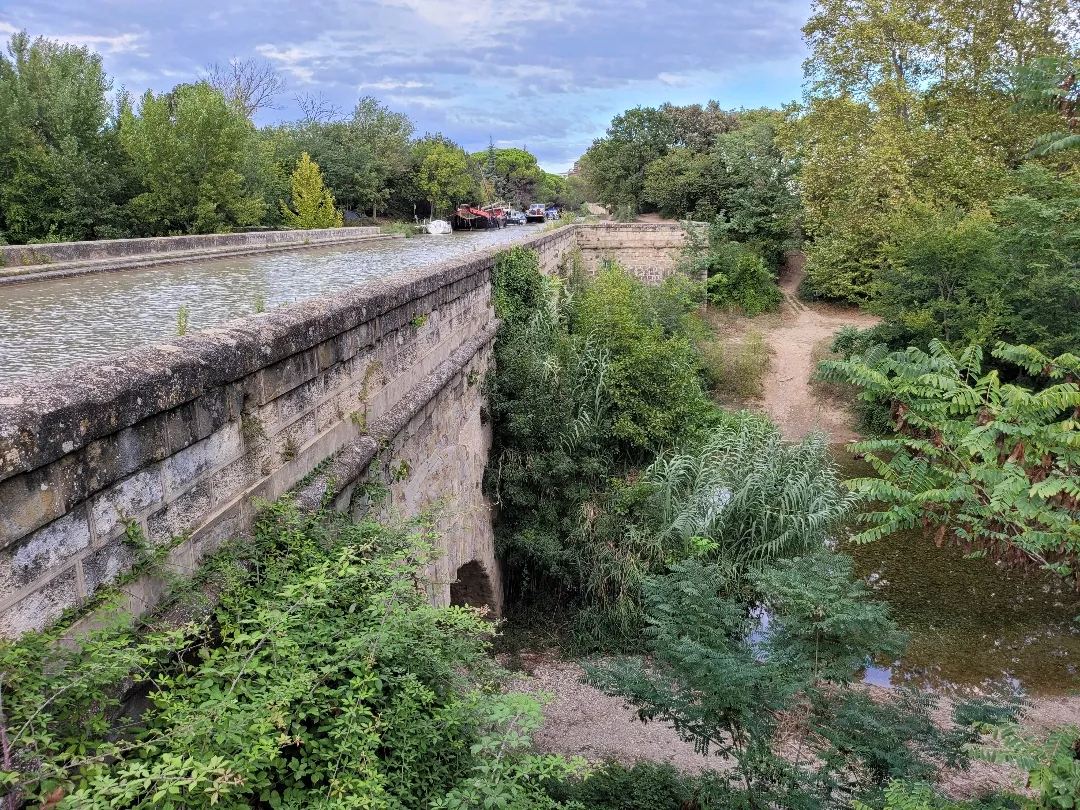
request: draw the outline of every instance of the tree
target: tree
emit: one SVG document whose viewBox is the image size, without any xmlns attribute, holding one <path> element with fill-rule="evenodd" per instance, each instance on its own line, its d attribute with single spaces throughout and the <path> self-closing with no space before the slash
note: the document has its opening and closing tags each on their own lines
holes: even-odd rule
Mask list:
<svg viewBox="0 0 1080 810">
<path fill-rule="evenodd" d="M 1052 359 L 1030 347 L 999 344 L 992 353 L 998 360 L 1016 366 L 1045 385 L 1039 390 L 1002 382 L 999 371 L 982 372 L 982 348 L 972 345 L 956 356 L 935 339 L 928 353 L 914 347 L 891 353 L 882 344 L 843 360 L 825 361 L 819 367 L 822 378 L 845 381 L 861 388 L 860 401 L 887 403 L 895 436 L 857 442 L 851 450 L 863 454 L 878 475 L 846 482 L 863 500 L 881 505 L 861 516 L 870 526 L 854 538 L 856 542 L 871 542 L 893 531 L 920 526 L 935 533 L 939 543 L 949 538 L 970 552 L 988 553 L 1013 564 L 1037 564 L 1075 580 L 1080 552 L 1080 385 L 1080 357 L 1067 353 Z"/>
<path fill-rule="evenodd" d="M 343 110 L 328 99 L 321 92 L 316 93 L 299 93 L 294 95 L 294 99 L 301 112 L 302 117 L 301 122 L 306 125 L 331 123 L 341 117 Z"/>
<path fill-rule="evenodd" d="M 473 190 L 473 181 L 469 173 L 466 154 L 457 146 L 437 136 L 417 145 L 418 163 L 415 173 L 415 181 L 419 190 L 429 202 L 432 218 L 455 201 L 460 201 Z"/>
<path fill-rule="evenodd" d="M 703 754 L 714 754 L 733 761 L 733 770 L 718 769 L 738 798 L 729 804 L 754 808 L 831 806 L 854 797 L 870 798 L 893 778 L 927 778 L 936 772 L 938 759 L 958 765 L 965 761 L 962 745 L 973 737 L 970 731 L 940 732 L 931 720 L 934 699 L 910 690 L 900 690 L 880 701 L 851 686 L 866 661 L 879 654 L 894 656 L 904 641 L 883 604 L 873 602 L 864 583 L 853 578 L 851 559 L 819 546 L 805 556 L 766 567 L 752 577 L 753 592 L 742 596 L 716 566 L 695 557 L 673 564 L 664 575 L 649 578 L 645 583 L 647 660 L 627 658 L 586 667 L 588 679 L 609 694 L 622 697 L 638 710 L 640 720 L 665 722 Z M 798 754 L 787 760 L 776 753 L 780 717 L 800 716 Z"/>
<path fill-rule="evenodd" d="M 1080 55 L 1071 55 L 1066 57 L 1045 56 L 1018 66 L 1015 71 L 1015 90 L 1020 99 L 1017 106 L 1019 110 L 1039 115 L 1052 114 L 1060 117 L 1066 129 L 1045 133 L 1036 139 L 1030 154 L 1042 156 L 1054 154 L 1065 150 L 1080 149 L 1080 85 L 1077 80 Z"/>
<path fill-rule="evenodd" d="M 886 246 L 884 261 L 875 276 L 871 309 L 885 319 L 888 329 L 897 331 L 894 340 L 917 345 L 927 345 L 931 339 L 940 339 L 948 346 L 987 345 L 1001 335 L 1004 306 L 1001 278 L 1003 267 L 998 230 L 986 212 L 965 215 L 959 211 L 938 211 L 914 206 L 896 225 L 891 244 Z"/>
<path fill-rule="evenodd" d="M 372 180 L 369 191 L 362 198 L 362 204 L 372 208 L 372 217 L 376 216 L 378 207 L 389 200 L 391 186 L 400 183 L 409 170 L 410 152 L 409 140 L 414 130 L 414 125 L 405 114 L 395 113 L 371 96 L 360 98 L 354 109 L 348 125 L 351 136 L 370 154 Z"/>
<path fill-rule="evenodd" d="M 128 209 L 139 230 L 146 235 L 219 232 L 259 222 L 265 211 L 265 205 L 254 192 L 242 172 L 253 133 L 250 122 L 216 90 L 206 83 L 177 85 L 171 92 L 155 96 L 150 90 L 143 96 L 137 113 L 127 109 L 121 121 L 121 142 L 136 166 L 146 190 L 128 202 Z"/>
<path fill-rule="evenodd" d="M 539 193 L 543 190 L 554 200 L 553 190 L 546 178 L 547 173 L 538 166 L 536 157 L 525 149 L 509 148 L 496 149 L 491 142 L 487 151 L 472 154 L 472 159 L 482 166 L 482 176 L 491 181 L 495 195 L 503 197 L 516 206 L 523 207 L 534 201 L 548 201 Z"/>
<path fill-rule="evenodd" d="M 112 86 L 103 71 L 100 57 L 89 50 L 41 38 L 31 41 L 24 31 L 12 35 L 6 57 L 0 53 L 0 233 L 13 243 L 45 239 L 74 240 L 126 234 L 120 206 L 131 191 L 133 169 L 119 147 L 116 119 L 105 96 Z M 125 96 L 119 93 L 121 106 Z"/>
<path fill-rule="evenodd" d="M 253 58 L 241 59 L 234 57 L 223 65 L 215 62 L 205 66 L 206 82 L 219 91 L 246 117 L 250 119 L 260 110 L 278 109 L 275 99 L 285 90 L 286 82 L 269 62 Z"/>
<path fill-rule="evenodd" d="M 654 161 L 664 156 L 675 143 L 675 128 L 671 119 L 658 109 L 638 107 L 615 116 L 604 137 L 595 141 L 587 152 L 586 176 L 599 192 L 599 201 L 613 210 L 619 209 L 627 214 L 636 215 L 642 206 L 647 167 Z"/>
<path fill-rule="evenodd" d="M 704 441 L 675 452 L 661 454 L 646 471 L 643 479 L 654 487 L 655 531 L 667 548 L 704 553 L 724 571 L 730 581 L 736 581 L 780 558 L 800 556 L 819 546 L 850 512 L 855 498 L 841 492 L 825 434 L 814 434 L 796 444 L 784 444 L 776 426 L 764 415 L 745 412 L 723 416 Z"/>
<path fill-rule="evenodd" d="M 809 91 L 806 105 L 793 109 L 782 136 L 786 151 L 801 158 L 800 182 L 808 237 L 807 282 L 812 291 L 827 297 L 864 300 L 890 234 L 890 219 L 917 200 L 945 210 L 957 207 L 969 212 L 1007 193 L 1009 171 L 1022 159 L 1034 138 L 1054 123 L 1053 116 L 1018 118 L 1008 114 L 1015 100 L 1009 93 L 1013 67 L 1040 55 L 1060 55 L 1065 47 L 1061 32 L 1069 29 L 1067 0 L 1026 4 L 1019 13 L 1011 0 L 996 0 L 976 6 L 942 0 L 818 0 L 803 31 L 812 54 L 804 66 Z"/>
<path fill-rule="evenodd" d="M 300 229 L 326 228 L 341 227 L 343 223 L 342 213 L 335 208 L 334 199 L 330 191 L 325 188 L 318 164 L 316 164 L 305 151 L 298 162 L 291 179 L 292 195 L 292 209 L 282 200 L 280 206 L 285 223 L 290 227 Z"/>
</svg>

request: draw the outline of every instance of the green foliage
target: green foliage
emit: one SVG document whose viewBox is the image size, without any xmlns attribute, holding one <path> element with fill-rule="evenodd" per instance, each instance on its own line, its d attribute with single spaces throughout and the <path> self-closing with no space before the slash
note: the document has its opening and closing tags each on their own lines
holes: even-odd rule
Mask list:
<svg viewBox="0 0 1080 810">
<path fill-rule="evenodd" d="M 1035 141 L 1029 155 L 1043 156 L 1080 148 L 1080 133 L 1076 132 L 1078 120 L 1078 103 L 1080 99 L 1080 88 L 1076 81 L 1080 56 L 1073 54 L 1065 56 L 1042 56 L 1014 68 L 1014 91 L 1019 98 L 1017 106 L 1019 110 L 1038 115 L 1052 114 L 1060 116 L 1066 129 L 1041 134 Z"/>
<path fill-rule="evenodd" d="M 814 434 L 797 444 L 784 444 L 775 425 L 767 417 L 746 411 L 721 417 L 703 442 L 676 453 L 661 455 L 646 471 L 643 478 L 654 490 L 650 515 L 665 547 L 679 557 L 689 555 L 694 539 L 705 538 L 711 541 L 707 555 L 734 581 L 774 560 L 804 554 L 822 542 L 849 512 L 855 498 L 841 493 L 824 434 Z"/>
<path fill-rule="evenodd" d="M 335 208 L 333 196 L 324 185 L 322 174 L 317 163 L 313 162 L 307 152 L 303 152 L 291 177 L 291 208 L 283 201 L 279 202 L 284 222 L 288 227 L 299 229 L 309 229 L 341 227 L 343 223 L 342 213 Z"/>
<path fill-rule="evenodd" d="M 804 66 L 809 91 L 806 105 L 792 108 L 780 139 L 786 152 L 801 161 L 799 181 L 805 210 L 804 224 L 808 237 L 807 283 L 818 296 L 861 301 L 868 297 L 870 284 L 890 240 L 892 219 L 917 203 L 939 211 L 975 211 L 1008 192 L 1008 170 L 1018 164 L 1036 136 L 1061 126 L 1057 115 L 1010 116 L 1014 98 L 1007 90 L 1013 68 L 1033 55 L 1062 56 L 1065 45 L 1060 32 L 1070 29 L 1068 4 L 1062 0 L 1043 3 L 1018 16 L 1010 3 L 996 1 L 977 7 L 934 0 L 894 3 L 818 0 L 803 31 L 811 54 Z"/>
<path fill-rule="evenodd" d="M 963 745 L 971 739 L 971 731 L 940 732 L 930 719 L 936 701 L 929 695 L 899 689 L 879 702 L 851 685 L 859 669 L 877 653 L 895 654 L 900 637 L 884 606 L 872 602 L 864 585 L 852 579 L 850 560 L 818 546 L 807 557 L 765 568 L 752 577 L 753 598 L 761 599 L 755 611 L 733 588 L 721 568 L 697 558 L 673 564 L 666 575 L 650 578 L 645 585 L 648 661 L 636 658 L 587 667 L 590 682 L 636 706 L 640 720 L 667 722 L 700 752 L 730 760 L 734 767 L 717 775 L 749 807 L 824 807 L 844 805 L 854 798 L 872 799 L 893 778 L 924 778 L 933 773 L 939 760 L 964 764 Z M 775 751 L 781 716 L 801 716 L 797 755 L 783 759 Z M 757 626 L 762 608 L 769 618 L 765 628 Z"/>
<path fill-rule="evenodd" d="M 226 231 L 234 227 L 258 223 L 266 211 L 263 202 L 249 190 L 242 168 L 247 147 L 253 134 L 248 120 L 229 103 L 221 93 L 205 83 L 181 85 L 158 96 L 149 91 L 142 97 L 138 114 L 127 108 L 121 113 L 120 138 L 146 189 L 127 203 L 129 214 L 138 225 L 141 235 L 163 235 L 176 232 L 210 233 Z"/>
<path fill-rule="evenodd" d="M 965 215 L 958 211 L 947 213 L 927 209 L 919 219 L 913 212 L 906 214 L 906 221 L 898 223 L 886 252 L 887 260 L 876 275 L 872 310 L 902 330 L 903 338 L 917 345 L 925 345 L 936 337 L 951 346 L 987 343 L 999 333 L 1002 309 L 1001 266 L 994 226 L 986 214 Z"/>
<path fill-rule="evenodd" d="M 269 507 L 257 524 L 254 540 L 231 546 L 203 568 L 202 586 L 181 594 L 177 615 L 194 617 L 176 628 L 163 619 L 136 630 L 127 615 L 88 635 L 78 647 L 57 643 L 65 627 L 0 645 L 0 691 L 15 768 L 0 773 L 0 792 L 63 808 L 344 807 L 409 808 L 463 806 L 456 798 L 480 794 L 503 806 L 517 806 L 546 777 L 580 771 L 580 766 L 529 755 L 526 743 L 539 711 L 529 697 L 492 695 L 493 671 L 481 640 L 490 628 L 473 610 L 431 607 L 419 572 L 431 562 L 429 527 L 423 523 L 391 529 L 369 522 L 353 524 L 340 515 L 302 515 L 286 500 Z M 200 596 L 203 588 L 217 596 L 213 606 Z"/>
<path fill-rule="evenodd" d="M 586 177 L 599 193 L 599 201 L 613 210 L 624 208 L 636 215 L 640 209 L 644 194 L 647 167 L 654 161 L 663 157 L 674 143 L 674 128 L 670 118 L 658 109 L 637 107 L 613 118 L 604 138 L 596 140 L 587 152 Z"/>
<path fill-rule="evenodd" d="M 432 218 L 437 217 L 439 211 L 443 210 L 455 202 L 462 201 L 474 188 L 473 181 L 468 171 L 466 153 L 455 145 L 442 139 L 432 139 L 418 146 L 416 158 L 415 182 L 418 189 L 429 202 Z"/>
<path fill-rule="evenodd" d="M 741 342 L 723 342 L 716 340 L 702 342 L 699 346 L 702 358 L 703 370 L 710 389 L 720 402 L 725 404 L 742 402 L 761 395 L 763 387 L 763 378 L 769 367 L 771 354 L 760 331 L 749 330 Z"/>
<path fill-rule="evenodd" d="M 1017 783 L 1015 792 L 1004 792 L 968 802 L 952 801 L 936 792 L 925 782 L 895 781 L 886 788 L 884 810 L 1036 810 L 1070 810 L 1080 805 L 1080 727 L 1064 726 L 1045 735 L 1035 734 L 1014 724 L 1006 724 L 998 727 L 983 726 L 981 730 L 992 735 L 992 743 L 973 747 L 973 754 L 982 760 L 1011 767 L 1023 773 L 1023 781 Z M 870 810 L 869 806 L 856 802 L 854 810 Z"/>
<path fill-rule="evenodd" d="M 1015 725 L 1009 725 L 994 730 L 995 745 L 986 747 L 979 752 L 980 757 L 992 762 L 1009 764 L 1025 773 L 1026 781 L 1018 787 L 1034 793 L 1016 797 L 1024 810 L 1072 810 L 1080 805 L 1080 728 L 1074 725 L 1061 727 L 1044 736 L 1033 733 Z"/>
<path fill-rule="evenodd" d="M 539 191 L 544 183 L 546 173 L 538 166 L 536 157 L 523 149 L 511 148 L 495 149 L 493 142 L 487 151 L 472 155 L 473 159 L 484 163 L 484 176 L 492 185 L 493 196 L 521 208 L 540 198 Z"/>
<path fill-rule="evenodd" d="M 189 307 L 183 305 L 178 308 L 177 317 L 177 334 L 180 336 L 184 336 L 188 331 L 190 316 L 190 311 Z"/>
<path fill-rule="evenodd" d="M 692 276 L 706 278 L 707 299 L 711 305 L 725 309 L 736 307 L 749 316 L 753 316 L 778 309 L 782 296 L 773 274 L 759 254 L 743 243 L 726 240 L 723 232 L 725 227 L 712 227 L 707 247 L 691 248 L 685 268 Z"/>
<path fill-rule="evenodd" d="M 517 248 L 499 256 L 493 275 L 495 308 L 503 323 L 496 344 L 495 372 L 486 381 L 495 441 L 485 479 L 487 491 L 497 506 L 496 538 L 510 595 L 551 598 L 600 607 L 590 636 L 631 633 L 640 619 L 636 603 L 640 578 L 664 562 L 664 553 L 651 535 L 623 532 L 648 491 L 621 477 L 651 456 L 655 446 L 685 441 L 715 417 L 697 378 L 696 351 L 686 332 L 695 296 L 677 281 L 649 289 L 614 266 L 604 269 L 596 280 L 573 290 L 560 279 L 548 280 L 539 272 L 537 254 Z"/>
<path fill-rule="evenodd" d="M 1080 203 L 1080 186 L 1069 180 L 1056 178 L 1044 168 L 1029 164 L 1011 174 L 1014 192 L 991 203 L 990 211 L 943 211 L 915 203 L 895 218 L 874 279 L 870 308 L 885 319 L 875 334 L 895 348 L 913 344 L 923 346 L 936 337 L 955 349 L 975 342 L 988 349 L 997 340 L 1031 345 L 1053 355 L 1073 349 L 1080 340 L 1080 230 L 1076 224 Z"/>
<path fill-rule="evenodd" d="M 133 193 L 131 164 L 120 147 L 114 111 L 106 98 L 112 84 L 103 71 L 100 57 L 87 49 L 40 38 L 31 41 L 24 31 L 13 34 L 5 54 L 0 53 L 0 231 L 8 241 L 19 244 L 51 237 L 55 241 L 77 240 L 105 236 L 127 235 L 121 205 Z"/>
<path fill-rule="evenodd" d="M 1080 359 L 1068 353 L 1052 359 L 1030 347 L 999 344 L 993 354 L 999 361 L 1016 366 L 1046 384 L 1039 391 L 1003 382 L 997 370 L 983 373 L 981 348 L 973 345 L 957 356 L 935 340 L 927 353 L 913 347 L 892 354 L 880 345 L 844 360 L 824 361 L 819 368 L 823 377 L 858 385 L 861 401 L 890 403 L 894 436 L 855 443 L 852 450 L 864 454 L 879 476 L 846 482 L 867 501 L 880 504 L 880 509 L 863 512 L 862 519 L 872 525 L 854 538 L 866 543 L 898 529 L 920 526 L 936 532 L 937 539 L 952 538 L 970 552 L 991 553 L 1010 562 L 1033 562 L 1074 578 L 1080 545 L 1080 432 L 1077 421 L 1080 410 Z"/>
<path fill-rule="evenodd" d="M 539 269 L 538 255 L 533 251 L 516 245 L 497 257 L 492 275 L 493 301 L 496 316 L 501 319 L 507 331 L 517 331 L 527 326 L 529 321 L 537 311 L 547 305 L 550 287 Z"/>
<path fill-rule="evenodd" d="M 570 778 L 587 773 L 585 760 L 578 758 L 568 762 L 558 756 L 531 754 L 532 735 L 543 722 L 540 707 L 533 697 L 521 694 L 508 694 L 495 701 L 483 717 L 479 739 L 471 748 L 475 763 L 466 777 L 444 796 L 430 804 L 431 810 L 469 810 L 482 807 L 498 807 L 507 810 L 554 810 L 564 805 L 552 799 L 543 788 L 544 782 Z"/>
<path fill-rule="evenodd" d="M 614 264 L 602 269 L 574 303 L 571 332 L 592 340 L 610 356 L 604 383 L 611 399 L 614 436 L 642 449 L 669 446 L 677 443 L 705 419 L 711 409 L 704 397 L 698 375 L 698 361 L 693 342 L 685 335 L 666 333 L 653 298 L 641 284 Z"/>
<path fill-rule="evenodd" d="M 582 779 L 574 779 L 548 784 L 548 792 L 558 800 L 593 810 L 681 810 L 702 790 L 698 780 L 682 776 L 672 765 L 658 765 L 647 762 L 641 762 L 628 769 L 618 764 L 610 764 Z"/>
</svg>

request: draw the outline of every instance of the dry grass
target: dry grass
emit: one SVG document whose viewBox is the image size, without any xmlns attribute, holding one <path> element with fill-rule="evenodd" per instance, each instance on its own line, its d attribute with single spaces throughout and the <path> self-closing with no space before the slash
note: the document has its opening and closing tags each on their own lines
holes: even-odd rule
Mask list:
<svg viewBox="0 0 1080 810">
<path fill-rule="evenodd" d="M 740 405 L 761 396 L 763 389 L 763 378 L 768 370 L 771 356 L 769 348 L 764 340 L 762 332 L 753 329 L 746 332 L 740 341 L 716 339 L 702 342 L 699 347 L 706 376 L 711 391 L 718 402 L 725 405 Z"/>
</svg>

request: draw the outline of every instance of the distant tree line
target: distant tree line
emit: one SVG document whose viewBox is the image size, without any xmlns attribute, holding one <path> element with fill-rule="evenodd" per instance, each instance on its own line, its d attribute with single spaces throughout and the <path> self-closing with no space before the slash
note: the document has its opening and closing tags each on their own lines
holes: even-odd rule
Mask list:
<svg viewBox="0 0 1080 810">
<path fill-rule="evenodd" d="M 122 87 L 115 91 L 98 55 L 87 48 L 14 33 L 0 59 L 0 241 L 19 243 L 220 232 L 250 227 L 287 227 L 296 205 L 292 198 L 293 176 L 305 152 L 318 167 L 337 208 L 373 216 L 413 217 L 448 212 L 457 202 L 488 203 L 500 198 L 519 206 L 533 201 L 578 206 L 585 197 L 573 194 L 562 177 L 544 172 L 526 150 L 494 148 L 472 155 L 441 133 L 416 136 L 413 122 L 370 97 L 361 98 L 348 115 L 317 96 L 297 95 L 302 119 L 258 128 L 251 119 L 261 109 L 273 108 L 285 85 L 270 65 L 254 59 L 209 65 L 203 77 L 159 94 L 148 91 L 137 99 Z"/>
</svg>

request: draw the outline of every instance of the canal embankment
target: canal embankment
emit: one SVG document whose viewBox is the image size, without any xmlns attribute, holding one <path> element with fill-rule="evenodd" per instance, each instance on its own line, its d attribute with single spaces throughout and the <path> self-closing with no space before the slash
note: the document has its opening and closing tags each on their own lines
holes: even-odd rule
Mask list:
<svg viewBox="0 0 1080 810">
<path fill-rule="evenodd" d="M 0 246 L 0 286 L 34 282 L 114 271 L 146 268 L 178 263 L 282 252 L 399 238 L 401 234 L 383 234 L 377 226 L 343 228 L 199 235 Z"/>
</svg>

